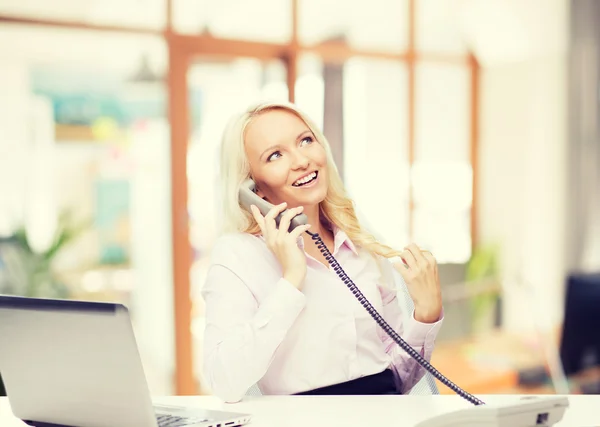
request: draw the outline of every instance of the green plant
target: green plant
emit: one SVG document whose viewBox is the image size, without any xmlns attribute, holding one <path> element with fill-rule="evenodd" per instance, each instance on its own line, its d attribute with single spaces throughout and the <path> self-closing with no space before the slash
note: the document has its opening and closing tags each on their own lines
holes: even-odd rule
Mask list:
<svg viewBox="0 0 600 427">
<path fill-rule="evenodd" d="M 490 285 L 498 284 L 499 280 L 499 267 L 498 263 L 499 251 L 499 247 L 493 244 L 479 246 L 475 248 L 467 265 L 466 274 L 466 282 L 470 288 L 479 287 L 483 284 Z M 474 326 L 477 328 L 495 308 L 500 297 L 499 291 L 491 290 L 474 295 L 469 301 L 471 314 Z"/>
<path fill-rule="evenodd" d="M 31 297 L 41 297 L 64 298 L 69 296 L 69 289 L 59 278 L 53 268 L 53 263 L 59 254 L 88 228 L 88 222 L 74 222 L 69 212 L 64 212 L 59 217 L 52 243 L 45 251 L 37 252 L 30 246 L 26 228 L 21 226 L 10 237 L 2 239 L 0 250 L 0 255 L 4 275 L 4 279 L 0 285 L 0 293 L 19 295 Z"/>
</svg>

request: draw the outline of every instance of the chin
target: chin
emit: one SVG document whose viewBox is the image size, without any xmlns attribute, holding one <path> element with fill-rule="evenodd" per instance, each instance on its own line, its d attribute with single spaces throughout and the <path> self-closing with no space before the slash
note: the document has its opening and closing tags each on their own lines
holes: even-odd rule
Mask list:
<svg viewBox="0 0 600 427">
<path fill-rule="evenodd" d="M 325 197 L 316 197 L 312 198 L 309 198 L 301 200 L 298 200 L 298 205 L 301 205 L 306 207 L 309 206 L 319 205 L 321 203 L 325 200 Z"/>
<path fill-rule="evenodd" d="M 327 188 L 323 189 L 316 189 L 303 197 L 298 199 L 297 200 L 298 205 L 308 206 L 315 205 L 319 204 L 325 200 L 327 193 Z"/>
</svg>

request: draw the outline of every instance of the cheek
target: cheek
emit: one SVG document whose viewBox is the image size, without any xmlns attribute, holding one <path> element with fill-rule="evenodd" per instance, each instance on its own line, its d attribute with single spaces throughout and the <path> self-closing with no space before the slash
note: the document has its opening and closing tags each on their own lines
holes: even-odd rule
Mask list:
<svg viewBox="0 0 600 427">
<path fill-rule="evenodd" d="M 318 166 L 323 167 L 327 164 L 327 158 L 325 150 L 319 145 L 315 153 L 314 157 L 314 161 Z"/>
<path fill-rule="evenodd" d="M 278 162 L 268 166 L 261 171 L 261 180 L 270 187 L 274 189 L 281 186 L 286 184 L 289 168 L 285 165 L 283 161 L 278 161 Z"/>
</svg>

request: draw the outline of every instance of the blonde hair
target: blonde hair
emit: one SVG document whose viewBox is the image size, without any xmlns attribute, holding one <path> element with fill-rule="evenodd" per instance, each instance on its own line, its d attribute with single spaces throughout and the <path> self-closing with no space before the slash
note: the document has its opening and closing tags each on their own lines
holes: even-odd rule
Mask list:
<svg viewBox="0 0 600 427">
<path fill-rule="evenodd" d="M 323 147 L 327 155 L 328 189 L 326 197 L 320 204 L 320 214 L 321 218 L 343 230 L 355 245 L 366 250 L 373 255 L 377 254 L 386 258 L 400 256 L 400 252 L 377 241 L 374 236 L 361 227 L 354 208 L 354 203 L 347 195 L 333 158 L 330 146 L 326 138 L 311 119 L 293 104 L 272 102 L 252 106 L 229 122 L 223 135 L 220 160 L 222 186 L 223 232 L 244 232 L 252 234 L 259 234 L 260 230 L 251 213 L 241 207 L 238 201 L 238 194 L 242 183 L 251 176 L 250 166 L 246 156 L 244 142 L 246 128 L 253 119 L 259 115 L 272 110 L 284 110 L 294 114 L 302 120 L 312 132 L 316 139 Z"/>
</svg>

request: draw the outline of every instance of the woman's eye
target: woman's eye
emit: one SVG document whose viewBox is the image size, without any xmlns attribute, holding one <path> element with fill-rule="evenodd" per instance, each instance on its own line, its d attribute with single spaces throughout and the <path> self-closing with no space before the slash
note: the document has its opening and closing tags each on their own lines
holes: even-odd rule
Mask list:
<svg viewBox="0 0 600 427">
<path fill-rule="evenodd" d="M 268 157 L 268 159 L 266 160 L 271 161 L 275 159 L 279 157 L 273 157 L 276 156 L 281 156 L 281 153 L 278 151 L 277 151 L 273 153 Z"/>
<path fill-rule="evenodd" d="M 313 142 L 313 138 L 309 136 L 306 137 L 301 140 L 301 143 L 307 142 L 309 144 Z"/>
</svg>

